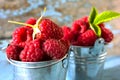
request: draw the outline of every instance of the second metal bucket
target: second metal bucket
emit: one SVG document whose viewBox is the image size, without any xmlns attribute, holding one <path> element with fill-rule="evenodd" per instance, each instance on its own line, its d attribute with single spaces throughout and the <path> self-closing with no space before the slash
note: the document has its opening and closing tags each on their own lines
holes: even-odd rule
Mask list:
<svg viewBox="0 0 120 80">
<path fill-rule="evenodd" d="M 105 44 L 104 46 L 104 41 L 101 37 L 100 39 L 96 40 L 95 45 L 92 47 L 87 47 L 75 46 L 71 46 L 69 53 L 69 60 L 67 74 L 66 80 L 102 80 L 104 65 L 105 58 L 107 53 L 106 54 Z"/>
<path fill-rule="evenodd" d="M 8 60 L 13 66 L 14 64 L 14 79 L 12 80 L 65 80 L 66 74 L 67 65 L 67 61 L 66 56 L 61 59 L 57 60 L 46 61 L 40 62 L 25 62 L 17 61 L 9 59 Z"/>
</svg>

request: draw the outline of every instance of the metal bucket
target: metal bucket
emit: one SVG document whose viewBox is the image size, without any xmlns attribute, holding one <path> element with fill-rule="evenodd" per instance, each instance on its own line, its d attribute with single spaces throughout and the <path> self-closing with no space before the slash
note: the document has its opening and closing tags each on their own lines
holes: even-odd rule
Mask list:
<svg viewBox="0 0 120 80">
<path fill-rule="evenodd" d="M 96 40 L 95 45 L 92 47 L 87 47 L 75 46 L 71 46 L 70 49 L 68 59 L 69 57 L 68 64 L 68 68 L 67 73 L 66 80 L 102 80 L 104 65 L 105 58 L 107 53 L 106 54 L 105 44 L 104 46 L 104 41 L 101 37 L 100 39 Z"/>
<path fill-rule="evenodd" d="M 12 80 L 65 80 L 67 67 L 67 55 L 65 56 L 61 59 L 57 60 L 46 61 L 40 62 L 25 62 L 17 61 L 10 59 L 7 60 L 10 62 L 13 66 L 14 64 L 14 79 Z"/>
</svg>

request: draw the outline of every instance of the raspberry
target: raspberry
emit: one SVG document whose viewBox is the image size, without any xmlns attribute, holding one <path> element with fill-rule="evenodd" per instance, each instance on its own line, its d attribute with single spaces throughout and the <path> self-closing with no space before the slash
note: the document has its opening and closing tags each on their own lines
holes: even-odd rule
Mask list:
<svg viewBox="0 0 120 80">
<path fill-rule="evenodd" d="M 65 47 L 66 45 L 66 53 L 69 49 L 70 43 L 68 40 L 60 39 L 59 41 L 63 44 L 64 44 Z"/>
<path fill-rule="evenodd" d="M 97 26 L 104 27 L 106 26 L 102 23 Z"/>
<path fill-rule="evenodd" d="M 64 40 L 67 40 L 71 42 L 74 38 L 74 34 L 72 33 L 71 28 L 67 27 L 68 26 L 63 26 L 62 28 L 64 36 L 63 37 Z"/>
<path fill-rule="evenodd" d="M 70 30 L 72 29 L 66 26 L 64 26 L 62 27 L 63 33 L 64 35 L 62 39 L 65 40 L 67 40 L 73 45 L 77 43 L 76 40 L 77 42 L 78 33 L 77 35 L 74 31 Z"/>
<path fill-rule="evenodd" d="M 36 24 L 36 19 L 32 17 L 33 18 L 29 18 L 26 22 L 27 24 L 31 24 L 32 25 Z"/>
<path fill-rule="evenodd" d="M 48 61 L 53 59 L 48 55 L 46 55 L 48 54 L 44 52 L 43 60 L 41 61 Z"/>
<path fill-rule="evenodd" d="M 18 45 L 22 47 L 24 47 L 27 41 L 28 42 L 32 40 L 32 36 L 33 30 L 31 27 L 18 27 L 18 29 L 17 27 L 13 33 L 12 38 L 12 44 Z"/>
<path fill-rule="evenodd" d="M 94 31 L 92 30 L 87 30 L 87 31 L 79 35 L 78 40 L 79 44 L 77 45 L 84 46 L 93 46 L 97 38 L 97 37 Z"/>
<path fill-rule="evenodd" d="M 6 53 L 8 58 L 10 59 L 17 60 L 21 60 L 19 58 L 20 52 L 24 49 L 16 45 L 10 45 L 12 44 L 8 45 L 8 47 L 6 49 Z"/>
<path fill-rule="evenodd" d="M 20 59 L 25 62 L 37 62 L 42 60 L 44 55 L 44 53 L 42 49 L 41 48 L 41 44 L 40 40 L 36 39 L 26 44 L 25 47 L 20 54 Z"/>
<path fill-rule="evenodd" d="M 75 20 L 72 25 L 72 30 L 75 32 L 81 34 L 79 33 L 84 33 L 87 29 L 87 24 L 85 23 L 86 22 L 80 19 L 79 20 Z"/>
<path fill-rule="evenodd" d="M 65 53 L 66 54 L 68 49 L 68 45 L 67 44 L 63 44 L 65 43 L 64 40 L 63 40 L 49 39 L 45 41 L 43 45 L 43 48 L 44 50 L 48 55 L 49 56 L 53 59 L 59 59 L 63 57 L 64 55 L 65 57 Z"/>
<path fill-rule="evenodd" d="M 85 22 L 87 28 L 89 28 L 90 25 L 89 24 L 88 16 L 84 16 L 86 17 L 82 17 L 81 19 L 84 23 Z"/>
<path fill-rule="evenodd" d="M 40 31 L 41 32 L 37 34 L 36 37 L 37 38 L 42 38 L 44 40 L 53 38 L 54 39 L 61 39 L 63 36 L 62 28 L 61 28 L 56 24 L 50 20 L 48 19 L 43 19 L 40 23 L 39 27 Z"/>
<path fill-rule="evenodd" d="M 102 26 L 100 27 L 101 29 L 101 33 L 102 31 L 101 37 L 104 38 L 105 42 L 108 43 L 112 41 L 114 36 L 112 32 L 108 29 Z"/>
</svg>

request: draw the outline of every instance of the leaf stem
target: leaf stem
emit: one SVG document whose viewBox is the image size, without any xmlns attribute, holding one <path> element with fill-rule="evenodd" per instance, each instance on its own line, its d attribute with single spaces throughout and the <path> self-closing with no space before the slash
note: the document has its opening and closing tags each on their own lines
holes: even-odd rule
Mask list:
<svg viewBox="0 0 120 80">
<path fill-rule="evenodd" d="M 14 21 L 7 21 L 10 23 L 18 24 L 26 26 L 34 27 L 34 26 L 29 24 L 20 22 Z"/>
</svg>

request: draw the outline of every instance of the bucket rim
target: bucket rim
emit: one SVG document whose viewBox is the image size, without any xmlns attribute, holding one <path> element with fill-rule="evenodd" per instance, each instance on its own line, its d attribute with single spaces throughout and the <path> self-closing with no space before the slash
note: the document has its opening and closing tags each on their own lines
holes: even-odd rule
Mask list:
<svg viewBox="0 0 120 80">
<path fill-rule="evenodd" d="M 80 46 L 74 45 L 70 45 L 70 48 L 73 48 L 71 47 L 76 48 L 93 48 L 95 46 Z M 109 44 L 107 43 L 105 43 L 105 46 Z"/>
<path fill-rule="evenodd" d="M 95 44 L 92 46 L 84 46 L 74 45 L 70 45 L 70 47 L 83 48 L 91 48 L 95 46 Z M 102 38 L 98 38 L 96 41 L 101 40 L 105 40 Z M 109 43 L 104 42 L 104 44 L 105 46 L 109 44 Z M 96 43 L 97 42 L 95 42 L 95 43 Z"/>
<path fill-rule="evenodd" d="M 26 62 L 18 61 L 11 59 L 10 59 L 7 57 L 6 57 L 8 62 L 15 66 L 26 68 L 40 68 L 50 66 L 56 64 L 61 61 L 62 61 L 67 58 L 68 54 L 65 55 L 65 56 L 59 59 L 46 61 L 34 62 Z M 28 66 L 30 67 L 27 66 L 27 67 L 24 65 L 19 65 L 22 64 L 29 64 L 27 65 L 38 64 L 36 63 L 40 64 L 44 63 L 48 63 L 50 64 L 46 64 L 41 66 L 32 67 Z M 50 62 L 52 63 L 49 63 Z M 16 63 L 17 63 L 17 64 L 16 65 Z"/>
<path fill-rule="evenodd" d="M 80 46 L 74 45 L 70 45 L 70 47 L 77 48 L 91 48 L 95 46 Z"/>
</svg>

